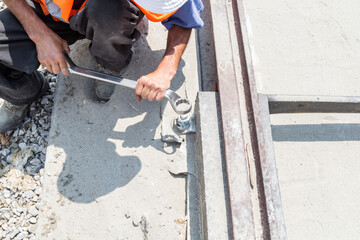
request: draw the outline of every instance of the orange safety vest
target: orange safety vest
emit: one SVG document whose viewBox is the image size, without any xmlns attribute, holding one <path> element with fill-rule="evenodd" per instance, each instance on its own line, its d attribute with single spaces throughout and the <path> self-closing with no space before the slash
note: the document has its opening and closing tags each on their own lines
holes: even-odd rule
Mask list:
<svg viewBox="0 0 360 240">
<path fill-rule="evenodd" d="M 75 14 L 83 8 L 86 2 L 87 1 L 84 2 L 80 8 L 80 9 L 76 10 L 72 9 L 74 1 L 75 0 L 33 0 L 40 4 L 45 15 L 46 15 L 50 14 L 54 19 L 58 21 L 60 20 L 64 22 L 68 22 L 71 16 L 75 15 Z"/>
<path fill-rule="evenodd" d="M 86 2 L 86 0 L 85 1 L 80 8 L 81 9 L 76 10 L 72 9 L 74 1 L 75 0 L 33 0 L 40 4 L 45 15 L 46 15 L 50 14 L 54 19 L 58 21 L 60 20 L 64 22 L 68 22 L 71 16 L 75 15 L 75 14 L 83 8 Z M 168 18 L 176 12 L 175 10 L 174 12 L 167 14 L 159 14 L 153 13 L 141 7 L 133 0 L 133 1 L 138 8 L 145 14 L 150 21 L 155 22 L 159 22 L 164 20 Z"/>
<path fill-rule="evenodd" d="M 174 14 L 177 10 L 176 10 L 173 12 L 166 14 L 157 14 L 149 11 L 143 8 L 136 3 L 135 0 L 132 0 L 135 5 L 143 12 L 150 21 L 154 22 L 158 22 L 166 20 L 168 18 Z"/>
</svg>

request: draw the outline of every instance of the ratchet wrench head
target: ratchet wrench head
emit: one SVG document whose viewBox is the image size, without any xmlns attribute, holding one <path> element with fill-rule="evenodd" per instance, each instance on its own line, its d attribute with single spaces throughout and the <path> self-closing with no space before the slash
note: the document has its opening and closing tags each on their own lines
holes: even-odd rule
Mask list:
<svg viewBox="0 0 360 240">
<path fill-rule="evenodd" d="M 191 103 L 188 99 L 182 98 L 172 90 L 167 90 L 165 94 L 166 99 L 167 98 L 175 112 L 180 115 L 184 115 L 190 112 L 192 108 L 192 104 Z"/>
</svg>

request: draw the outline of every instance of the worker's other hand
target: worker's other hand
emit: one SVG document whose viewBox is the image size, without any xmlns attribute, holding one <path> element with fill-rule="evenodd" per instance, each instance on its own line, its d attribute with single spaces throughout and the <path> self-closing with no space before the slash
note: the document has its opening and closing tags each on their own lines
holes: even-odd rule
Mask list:
<svg viewBox="0 0 360 240">
<path fill-rule="evenodd" d="M 135 92 L 137 96 L 137 102 L 140 102 L 142 98 L 143 99 L 147 99 L 150 101 L 156 100 L 158 101 L 162 100 L 165 94 L 167 89 L 170 87 L 170 83 L 172 79 L 172 76 L 165 71 L 157 69 L 157 70 L 138 79 L 138 81 L 137 85 L 135 89 Z"/>
<path fill-rule="evenodd" d="M 64 51 L 68 53 L 70 52 L 69 46 L 66 41 L 50 30 L 48 34 L 44 35 L 35 42 L 37 51 L 38 58 L 39 62 L 47 68 L 47 70 L 55 74 L 59 74 L 61 71 L 66 77 L 69 73 L 68 70 L 68 66 L 64 56 Z"/>
</svg>

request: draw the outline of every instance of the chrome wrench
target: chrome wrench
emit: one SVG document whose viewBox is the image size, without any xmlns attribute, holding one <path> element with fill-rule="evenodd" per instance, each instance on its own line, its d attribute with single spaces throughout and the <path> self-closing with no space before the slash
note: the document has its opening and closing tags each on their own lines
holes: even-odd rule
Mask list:
<svg viewBox="0 0 360 240">
<path fill-rule="evenodd" d="M 120 77 L 117 77 L 102 73 L 79 67 L 73 62 L 69 56 L 65 52 L 65 58 L 69 65 L 68 69 L 70 73 L 91 78 L 110 83 L 114 84 L 133 89 L 137 86 L 137 81 L 132 80 Z M 165 94 L 165 97 L 170 103 L 175 112 L 180 115 L 184 115 L 190 112 L 192 108 L 192 104 L 188 99 L 182 98 L 172 90 L 168 89 Z"/>
</svg>

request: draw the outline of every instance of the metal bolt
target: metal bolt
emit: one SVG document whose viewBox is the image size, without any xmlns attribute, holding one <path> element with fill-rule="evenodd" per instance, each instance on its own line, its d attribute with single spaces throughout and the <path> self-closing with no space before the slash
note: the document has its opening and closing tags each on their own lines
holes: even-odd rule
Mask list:
<svg viewBox="0 0 360 240">
<path fill-rule="evenodd" d="M 175 125 L 178 130 L 182 133 L 184 134 L 189 133 L 194 133 L 195 131 L 195 122 L 194 120 L 195 116 L 190 114 L 185 114 L 183 115 L 179 115 L 177 119 L 175 121 Z"/>
</svg>

